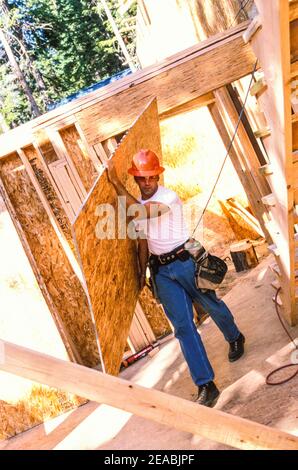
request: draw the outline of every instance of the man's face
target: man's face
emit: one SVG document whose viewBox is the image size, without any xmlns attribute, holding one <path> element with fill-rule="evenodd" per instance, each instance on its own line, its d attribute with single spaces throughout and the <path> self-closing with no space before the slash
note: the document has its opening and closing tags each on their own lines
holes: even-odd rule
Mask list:
<svg viewBox="0 0 298 470">
<path fill-rule="evenodd" d="M 139 187 L 142 195 L 142 199 L 146 200 L 147 199 L 148 199 L 154 195 L 158 188 L 159 175 L 154 175 L 156 176 L 143 177 L 139 176 L 135 176 L 135 180 Z"/>
</svg>

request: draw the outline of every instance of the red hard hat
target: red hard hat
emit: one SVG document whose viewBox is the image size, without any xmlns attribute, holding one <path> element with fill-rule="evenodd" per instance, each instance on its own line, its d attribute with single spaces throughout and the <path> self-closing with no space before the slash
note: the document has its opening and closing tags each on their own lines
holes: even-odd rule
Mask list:
<svg viewBox="0 0 298 470">
<path fill-rule="evenodd" d="M 165 169 L 160 166 L 159 159 L 155 152 L 149 149 L 142 149 L 136 154 L 135 154 L 132 160 L 132 166 L 128 169 L 128 173 L 134 176 L 152 176 L 161 174 Z"/>
</svg>

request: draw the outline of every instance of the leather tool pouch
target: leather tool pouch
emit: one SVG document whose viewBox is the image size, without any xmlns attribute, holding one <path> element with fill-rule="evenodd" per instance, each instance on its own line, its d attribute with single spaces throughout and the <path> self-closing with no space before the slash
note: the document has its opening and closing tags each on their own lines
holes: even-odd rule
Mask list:
<svg viewBox="0 0 298 470">
<path fill-rule="evenodd" d="M 195 279 L 196 285 L 198 289 L 207 290 L 215 290 L 222 282 L 225 276 L 228 269 L 227 264 L 221 259 L 215 256 L 208 253 L 206 257 L 201 261 L 196 261 Z"/>
</svg>

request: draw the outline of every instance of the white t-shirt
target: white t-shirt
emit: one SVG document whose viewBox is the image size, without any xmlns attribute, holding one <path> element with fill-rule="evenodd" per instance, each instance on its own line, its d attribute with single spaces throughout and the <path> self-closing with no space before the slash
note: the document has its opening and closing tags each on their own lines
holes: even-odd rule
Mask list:
<svg viewBox="0 0 298 470">
<path fill-rule="evenodd" d="M 157 217 L 139 220 L 136 223 L 136 230 L 144 232 L 148 241 L 148 245 L 150 253 L 158 255 L 169 252 L 185 242 L 189 237 L 189 232 L 183 217 L 183 208 L 182 203 L 177 194 L 173 191 L 162 186 L 159 186 L 155 194 L 147 200 L 139 199 L 140 203 L 144 205 L 149 202 L 155 202 L 162 203 L 168 206 L 171 210 Z M 155 206 L 150 206 L 153 211 Z"/>
</svg>

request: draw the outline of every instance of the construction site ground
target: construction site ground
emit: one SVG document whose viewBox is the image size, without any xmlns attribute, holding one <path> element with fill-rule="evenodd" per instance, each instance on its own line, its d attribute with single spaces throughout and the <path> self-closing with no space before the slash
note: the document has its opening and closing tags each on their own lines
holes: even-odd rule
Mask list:
<svg viewBox="0 0 298 470">
<path fill-rule="evenodd" d="M 270 282 L 275 278 L 268 265 L 273 262 L 272 256 L 268 256 L 253 270 L 239 274 L 238 282 L 234 281 L 232 289 L 223 297 L 231 309 L 240 328 L 246 337 L 246 348 L 245 355 L 235 363 L 229 363 L 227 359 L 228 345 L 210 318 L 199 328 L 216 375 L 216 382 L 222 393 L 216 405 L 217 409 L 298 435 L 298 375 L 290 381 L 280 386 L 268 386 L 265 382 L 266 375 L 273 369 L 291 361 L 291 354 L 294 349 L 282 328 L 276 314 L 272 298 L 274 290 Z M 0 449 L 51 449 L 158 450 L 164 449 L 173 450 L 231 449 L 226 446 L 158 424 L 102 404 L 90 402 L 8 440 L 0 442 Z M 185 362 L 181 354 L 178 341 L 171 336 L 159 346 L 159 351 L 152 357 L 147 356 L 121 372 L 122 378 L 190 400 L 195 400 L 196 389 L 191 379 Z M 298 327 L 289 328 L 294 339 L 298 336 Z"/>
</svg>

